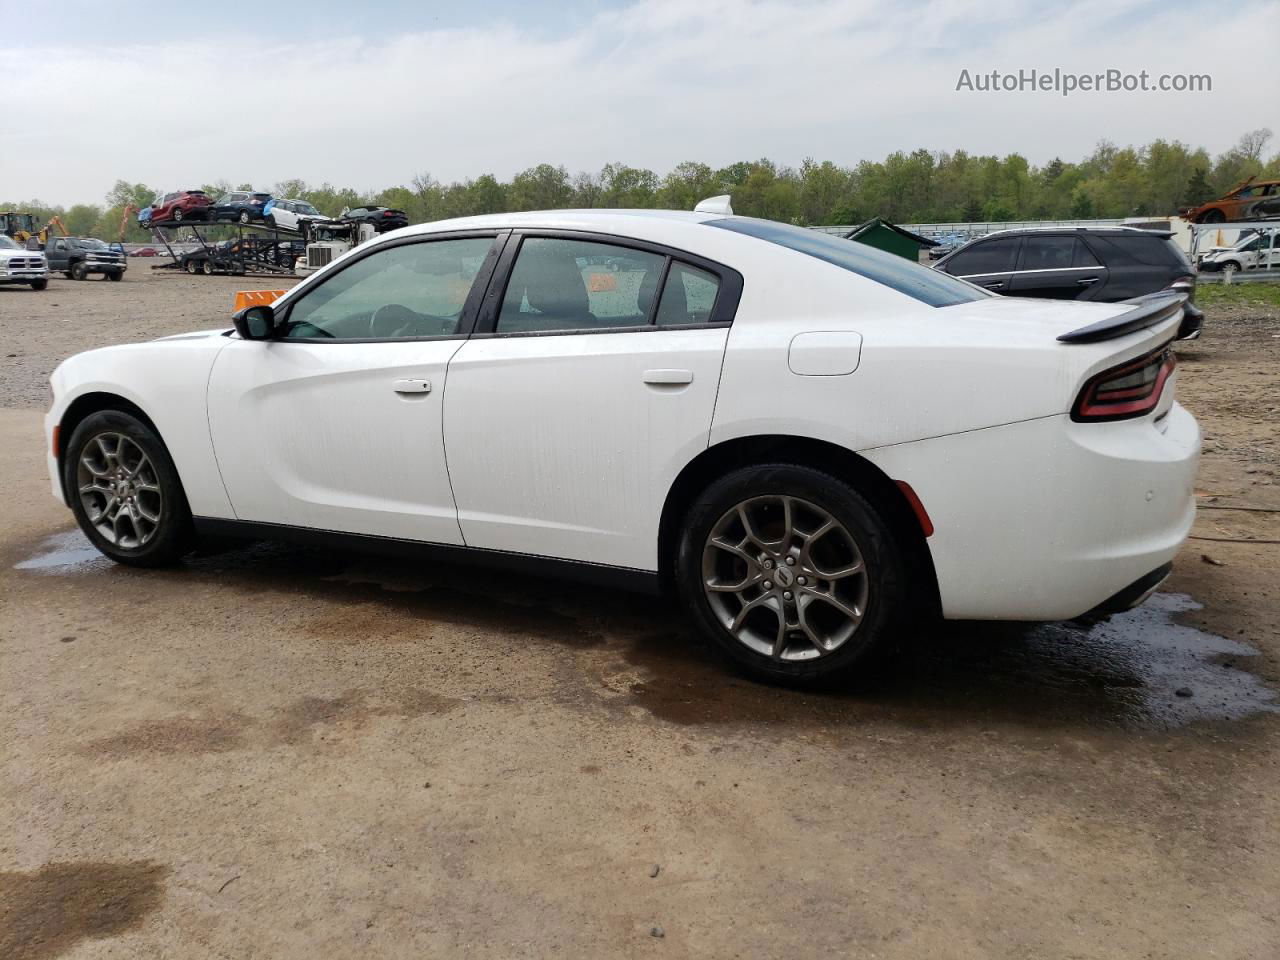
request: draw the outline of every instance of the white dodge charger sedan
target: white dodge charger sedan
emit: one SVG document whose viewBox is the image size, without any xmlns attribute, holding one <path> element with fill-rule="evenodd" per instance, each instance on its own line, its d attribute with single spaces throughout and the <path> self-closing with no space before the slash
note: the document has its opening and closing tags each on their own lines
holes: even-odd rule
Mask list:
<svg viewBox="0 0 1280 960">
<path fill-rule="evenodd" d="M 737 217 L 713 202 L 699 212 L 582 210 L 485 216 L 403 228 L 353 250 L 268 305 L 243 309 L 228 329 L 95 350 L 72 357 L 56 369 L 47 424 L 51 484 L 97 548 L 118 562 L 148 567 L 178 561 L 201 533 L 374 547 L 445 565 L 481 562 L 646 589 L 675 588 L 696 624 L 739 666 L 759 676 L 800 682 L 848 670 L 920 612 L 965 619 L 1047 620 L 1110 612 L 1138 603 L 1164 578 L 1191 525 L 1200 436 L 1196 420 L 1175 402 L 1174 340 L 1184 303 L 1178 294 L 1115 305 L 1005 298 L 867 246 L 778 223 Z"/>
</svg>

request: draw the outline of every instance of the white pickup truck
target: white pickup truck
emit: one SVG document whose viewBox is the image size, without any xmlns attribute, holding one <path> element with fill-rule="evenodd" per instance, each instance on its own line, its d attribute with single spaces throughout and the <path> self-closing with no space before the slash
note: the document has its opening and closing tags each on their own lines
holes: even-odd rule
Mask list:
<svg viewBox="0 0 1280 960">
<path fill-rule="evenodd" d="M 22 247 L 11 238 L 5 235 L 0 235 L 0 284 L 20 284 L 29 285 L 36 291 L 47 289 L 49 275 L 47 261 L 43 253 L 38 250 L 29 250 Z"/>
</svg>

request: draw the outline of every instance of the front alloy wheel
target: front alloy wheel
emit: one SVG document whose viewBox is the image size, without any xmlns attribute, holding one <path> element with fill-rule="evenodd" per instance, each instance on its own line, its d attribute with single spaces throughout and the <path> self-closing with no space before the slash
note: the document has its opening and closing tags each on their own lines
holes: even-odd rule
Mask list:
<svg viewBox="0 0 1280 960">
<path fill-rule="evenodd" d="M 77 468 L 78 493 L 85 516 L 107 542 L 128 549 L 136 549 L 143 546 L 154 537 L 163 519 L 164 501 L 158 476 L 148 456 L 139 444 L 121 433 L 104 432 L 96 435 L 82 450 Z"/>
<path fill-rule="evenodd" d="M 61 456 L 63 487 L 79 525 L 96 548 L 116 562 L 147 567 L 166 565 L 179 559 L 190 547 L 193 531 L 189 507 L 176 470 L 163 442 L 149 425 L 125 411 L 109 410 L 92 414 L 76 427 Z"/>
</svg>

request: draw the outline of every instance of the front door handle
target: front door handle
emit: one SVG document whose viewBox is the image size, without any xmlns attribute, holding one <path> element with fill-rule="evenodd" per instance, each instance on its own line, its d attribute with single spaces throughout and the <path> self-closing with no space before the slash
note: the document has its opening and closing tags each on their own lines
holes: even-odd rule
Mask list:
<svg viewBox="0 0 1280 960">
<path fill-rule="evenodd" d="M 643 379 L 646 384 L 659 385 L 683 385 L 691 383 L 694 377 L 693 371 L 685 369 L 651 369 L 644 371 Z"/>
<path fill-rule="evenodd" d="M 431 392 L 431 384 L 429 380 L 421 379 L 398 379 L 394 381 L 394 389 L 396 393 L 403 394 L 425 394 Z"/>
</svg>

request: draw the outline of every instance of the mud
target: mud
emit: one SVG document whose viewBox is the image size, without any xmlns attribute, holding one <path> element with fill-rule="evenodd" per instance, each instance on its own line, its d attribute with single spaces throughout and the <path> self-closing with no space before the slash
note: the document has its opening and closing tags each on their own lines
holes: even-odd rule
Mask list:
<svg viewBox="0 0 1280 960">
<path fill-rule="evenodd" d="M 140 926 L 148 915 L 161 906 L 167 867 L 146 861 L 123 863 L 52 863 L 29 872 L 0 872 L 0 956 L 8 960 L 46 960 L 64 955 L 82 941 L 118 937 Z"/>
</svg>

